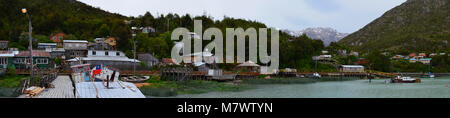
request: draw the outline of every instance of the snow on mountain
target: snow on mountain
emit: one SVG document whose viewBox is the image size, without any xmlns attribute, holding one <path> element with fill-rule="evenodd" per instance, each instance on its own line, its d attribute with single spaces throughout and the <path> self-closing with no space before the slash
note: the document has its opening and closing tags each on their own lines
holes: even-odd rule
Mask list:
<svg viewBox="0 0 450 118">
<path fill-rule="evenodd" d="M 285 32 L 293 36 L 302 36 L 300 35 L 305 34 L 309 37 L 313 39 L 319 39 L 323 41 L 325 46 L 327 46 L 332 42 L 337 42 L 342 39 L 346 36 L 350 34 L 346 33 L 341 33 L 336 30 L 332 28 L 326 28 L 319 27 L 315 28 L 307 28 L 303 30 L 298 31 L 282 30 Z"/>
</svg>

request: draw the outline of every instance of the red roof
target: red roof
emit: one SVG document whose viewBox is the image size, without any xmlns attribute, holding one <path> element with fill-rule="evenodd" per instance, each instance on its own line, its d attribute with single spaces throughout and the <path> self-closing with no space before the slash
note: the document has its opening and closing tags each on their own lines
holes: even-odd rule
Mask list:
<svg viewBox="0 0 450 118">
<path fill-rule="evenodd" d="M 51 57 L 50 53 L 43 50 L 33 50 L 33 56 L 36 57 Z M 30 52 L 28 51 L 20 51 L 19 54 L 18 54 L 14 56 L 21 57 L 28 57 L 30 56 Z"/>
<path fill-rule="evenodd" d="M 361 59 L 357 61 L 357 65 L 360 65 L 367 64 L 369 60 L 367 59 Z"/>
<path fill-rule="evenodd" d="M 65 34 L 61 32 L 62 33 L 58 33 L 50 37 L 50 41 L 51 40 L 55 43 L 60 43 L 61 42 L 60 37 L 64 37 L 65 35 Z"/>
<path fill-rule="evenodd" d="M 410 55 L 409 53 L 409 57 L 413 57 L 418 56 L 414 53 L 411 53 Z"/>
<path fill-rule="evenodd" d="M 164 58 L 162 59 L 163 63 L 175 63 L 175 60 L 170 58 Z"/>
</svg>

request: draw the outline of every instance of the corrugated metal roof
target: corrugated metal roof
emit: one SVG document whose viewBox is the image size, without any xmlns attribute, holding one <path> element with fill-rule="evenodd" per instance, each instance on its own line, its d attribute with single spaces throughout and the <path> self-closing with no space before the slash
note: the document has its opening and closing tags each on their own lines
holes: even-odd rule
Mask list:
<svg viewBox="0 0 450 118">
<path fill-rule="evenodd" d="M 54 43 L 38 43 L 38 45 L 55 45 L 56 46 L 58 44 Z"/>
<path fill-rule="evenodd" d="M 63 40 L 64 43 L 88 43 L 88 41 L 84 40 Z"/>
<path fill-rule="evenodd" d="M 246 61 L 248 62 L 245 62 L 241 64 L 237 65 L 240 67 L 259 67 L 259 65 L 251 61 Z"/>
<path fill-rule="evenodd" d="M 46 50 L 33 50 L 33 56 L 36 57 L 51 57 L 50 53 L 45 51 Z M 19 53 L 14 56 L 18 57 L 29 57 L 30 55 L 30 51 L 20 51 Z"/>
<path fill-rule="evenodd" d="M 360 65 L 341 65 L 342 67 L 347 68 L 364 68 L 364 66 Z"/>
<path fill-rule="evenodd" d="M 141 61 L 133 59 L 129 59 L 128 57 L 116 56 L 89 56 L 87 57 L 82 57 L 80 58 L 84 61 L 121 61 L 134 62 L 138 63 Z M 71 61 L 71 62 L 75 61 L 79 61 L 79 58 L 78 57 L 71 59 L 65 61 Z"/>
<path fill-rule="evenodd" d="M 0 51 L 0 57 L 14 57 L 15 54 L 18 54 L 18 51 Z"/>
</svg>

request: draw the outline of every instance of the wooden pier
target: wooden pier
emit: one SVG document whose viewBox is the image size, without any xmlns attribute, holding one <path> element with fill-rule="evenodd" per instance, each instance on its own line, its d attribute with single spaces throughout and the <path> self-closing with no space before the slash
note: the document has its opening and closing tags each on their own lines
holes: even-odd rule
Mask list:
<svg viewBox="0 0 450 118">
<path fill-rule="evenodd" d="M 109 88 L 105 87 L 104 82 L 85 82 L 77 83 L 76 86 L 77 90 L 76 91 L 76 98 L 145 98 L 145 97 L 141 92 L 134 84 L 127 82 L 115 81 L 117 82 L 111 82 L 109 86 Z"/>
<path fill-rule="evenodd" d="M 55 87 L 53 88 L 48 88 L 43 92 L 36 96 L 30 97 L 29 97 L 25 94 L 19 96 L 19 98 L 73 98 L 75 97 L 74 90 L 75 89 L 73 86 L 69 76 L 58 76 L 51 84 Z"/>
</svg>

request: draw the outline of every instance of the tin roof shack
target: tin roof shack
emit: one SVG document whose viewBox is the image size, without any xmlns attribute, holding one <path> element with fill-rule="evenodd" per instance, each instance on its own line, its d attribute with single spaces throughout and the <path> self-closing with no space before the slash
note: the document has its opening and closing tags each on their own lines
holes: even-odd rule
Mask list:
<svg viewBox="0 0 450 118">
<path fill-rule="evenodd" d="M 18 51 L 2 51 L 4 50 L 0 51 L 0 69 L 7 69 L 9 65 L 10 67 L 10 65 L 13 66 L 14 66 L 13 61 L 14 54 L 15 55 L 19 53 Z"/>
<path fill-rule="evenodd" d="M 364 66 L 360 65 L 341 65 L 340 68 L 340 72 L 364 72 Z"/>
<path fill-rule="evenodd" d="M 82 57 L 86 57 L 87 55 L 87 51 L 88 41 L 84 40 L 64 40 L 63 42 L 65 53 L 65 57 L 68 58 Z"/>
<path fill-rule="evenodd" d="M 138 60 L 143 61 L 141 62 L 145 62 L 146 66 L 146 67 L 150 67 L 158 65 L 159 62 L 160 61 L 151 54 L 147 53 L 141 53 L 136 56 L 138 56 Z"/>
<path fill-rule="evenodd" d="M 7 49 L 8 47 L 8 45 L 9 41 L 0 40 L 0 49 Z"/>
<path fill-rule="evenodd" d="M 106 44 L 106 39 L 104 38 L 96 38 L 95 40 L 94 38 L 94 43 L 88 43 L 88 49 L 91 50 L 109 50 L 111 49 L 107 43 Z"/>
<path fill-rule="evenodd" d="M 52 59 L 56 58 L 65 59 L 65 52 L 64 48 L 46 48 L 45 51 L 50 53 Z"/>
<path fill-rule="evenodd" d="M 245 62 L 241 64 L 238 65 L 237 68 L 239 70 L 242 72 L 260 72 L 260 65 L 257 64 L 251 61 L 246 61 L 248 62 Z"/>
<path fill-rule="evenodd" d="M 124 53 L 120 51 L 113 51 L 93 50 L 89 50 L 88 53 L 87 57 L 78 57 L 67 60 L 67 61 L 71 63 L 72 66 L 80 64 L 80 60 L 82 64 L 89 64 L 93 66 L 102 64 L 106 66 L 110 66 L 121 70 L 132 70 L 133 68 L 133 63 L 137 63 L 136 64 L 137 67 L 140 62 L 139 60 L 131 59 L 127 58 Z"/>
<path fill-rule="evenodd" d="M 57 43 L 38 43 L 37 48 L 40 49 L 55 48 L 57 47 Z"/>
<path fill-rule="evenodd" d="M 46 69 L 51 68 L 51 58 L 50 60 L 51 56 L 50 53 L 43 50 L 33 50 L 33 60 L 36 68 L 41 69 Z M 28 51 L 20 51 L 19 53 L 14 56 L 14 62 L 13 62 L 16 68 L 21 69 L 25 69 L 29 68 L 30 65 L 29 64 L 30 52 Z"/>
<path fill-rule="evenodd" d="M 61 33 L 54 34 L 53 36 L 49 37 L 50 39 L 51 40 L 58 45 L 56 46 L 58 47 L 63 47 L 63 41 L 62 43 L 64 36 L 67 34 L 65 34 L 61 32 Z"/>
</svg>

